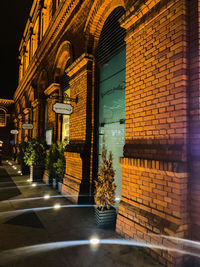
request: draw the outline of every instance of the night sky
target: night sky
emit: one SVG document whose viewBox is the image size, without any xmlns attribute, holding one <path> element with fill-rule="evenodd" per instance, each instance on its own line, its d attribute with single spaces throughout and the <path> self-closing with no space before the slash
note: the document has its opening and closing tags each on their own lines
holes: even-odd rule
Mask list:
<svg viewBox="0 0 200 267">
<path fill-rule="evenodd" d="M 1 74 L 1 79 L 0 98 L 5 98 L 12 99 L 15 89 L 16 91 L 18 80 L 18 50 L 23 34 L 32 4 L 34 0 L 16 0 L 8 1 L 0 0 L 0 9 L 1 13 L 0 20 L 0 42 Z"/>
</svg>

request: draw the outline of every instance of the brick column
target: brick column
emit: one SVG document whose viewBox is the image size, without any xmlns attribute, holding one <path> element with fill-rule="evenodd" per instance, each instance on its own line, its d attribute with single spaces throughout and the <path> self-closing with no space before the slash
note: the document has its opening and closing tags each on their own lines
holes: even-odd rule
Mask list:
<svg viewBox="0 0 200 267">
<path fill-rule="evenodd" d="M 14 140 L 13 153 L 15 153 L 13 154 L 18 153 L 18 134 L 16 135 L 14 135 Z M 13 130 L 14 129 L 18 130 L 18 121 L 16 117 L 13 121 L 14 126 Z"/>
<path fill-rule="evenodd" d="M 91 153 L 92 145 L 91 141 L 92 129 L 92 121 L 91 117 L 92 111 L 92 104 L 91 89 L 92 81 L 91 77 L 92 71 L 93 59 L 92 55 L 84 54 L 74 62 L 67 70 L 67 74 L 71 77 L 70 82 L 70 97 L 74 99 L 78 96 L 78 103 L 72 102 L 70 103 L 74 108 L 73 114 L 70 115 L 70 131 L 69 143 L 66 154 L 66 171 L 64 180 L 64 184 L 62 188 L 62 193 L 65 194 L 74 195 L 72 199 L 75 203 L 83 201 L 78 195 L 86 194 L 89 198 L 92 177 L 91 176 L 92 157 Z"/>
<path fill-rule="evenodd" d="M 37 99 L 33 102 L 32 101 L 33 115 L 33 125 L 34 127 L 32 131 L 33 131 L 33 138 L 35 138 L 40 137 L 40 138 L 44 137 L 44 116 L 43 112 L 44 114 L 43 108 L 44 110 L 43 100 Z"/>
<path fill-rule="evenodd" d="M 53 141 L 55 142 L 58 140 L 60 140 L 60 128 L 61 126 L 60 115 L 55 113 L 53 110 L 53 106 L 56 102 L 60 102 L 61 101 L 57 98 L 60 96 L 61 98 L 61 89 L 60 84 L 54 83 L 52 83 L 44 92 L 47 97 L 47 129 L 53 129 Z"/>
<path fill-rule="evenodd" d="M 23 110 L 24 116 L 24 122 L 22 123 L 29 123 L 27 124 L 31 123 L 32 125 L 32 122 L 30 120 L 30 113 L 31 109 L 29 108 L 27 108 Z M 24 130 L 24 135 L 25 137 L 32 136 L 30 134 L 32 130 Z"/>
<path fill-rule="evenodd" d="M 22 130 L 23 132 L 22 126 L 23 122 L 22 121 L 23 117 L 22 114 L 19 114 L 18 117 L 18 128 L 19 132 L 18 137 L 18 144 L 20 144 L 22 140 L 22 135 L 23 137 L 22 133 L 23 135 Z"/>
</svg>

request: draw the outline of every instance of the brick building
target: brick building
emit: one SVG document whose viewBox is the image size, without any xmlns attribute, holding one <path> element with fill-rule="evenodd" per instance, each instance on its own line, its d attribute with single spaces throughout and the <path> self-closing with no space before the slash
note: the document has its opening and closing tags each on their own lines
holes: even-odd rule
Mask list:
<svg viewBox="0 0 200 267">
<path fill-rule="evenodd" d="M 14 101 L 9 99 L 0 99 L 0 153 L 3 159 L 11 157 L 12 153 L 12 141 L 14 144 L 14 136 L 11 135 L 10 132 L 13 128 L 13 124 L 14 106 Z"/>
<path fill-rule="evenodd" d="M 142 239 L 156 243 L 163 240 L 147 233 L 167 235 L 196 240 L 200 240 L 200 147 L 199 56 L 199 15 L 200 5 L 198 0 L 146 0 L 142 1 L 120 0 L 61 0 L 34 0 L 20 46 L 19 84 L 14 95 L 15 106 L 18 119 L 14 121 L 19 130 L 19 135 L 15 138 L 16 145 L 20 143 L 23 136 L 28 135 L 33 137 L 42 136 L 46 137 L 48 142 L 67 139 L 68 143 L 66 155 L 66 171 L 62 191 L 73 196 L 73 201 L 78 203 L 80 193 L 93 194 L 93 182 L 97 174 L 99 158 L 103 140 L 108 150 L 113 151 L 116 174 L 115 181 L 117 188 L 118 211 L 116 231 L 126 238 Z M 189 259 L 175 253 L 152 249 L 151 254 L 163 263 L 181 266 Z M 52 109 L 54 103 L 59 101 L 69 102 L 73 107 L 73 112 L 70 116 L 57 114 Z M 25 130 L 21 128 L 22 121 L 33 122 L 34 126 L 33 130 Z M 173 246 L 172 241 L 162 242 Z M 66 99 L 62 96 L 66 93 L 70 98 Z"/>
</svg>

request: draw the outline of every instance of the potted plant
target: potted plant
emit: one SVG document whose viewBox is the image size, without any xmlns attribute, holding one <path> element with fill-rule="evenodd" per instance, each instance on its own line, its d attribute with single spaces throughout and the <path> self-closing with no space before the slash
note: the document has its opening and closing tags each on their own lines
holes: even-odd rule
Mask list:
<svg viewBox="0 0 200 267">
<path fill-rule="evenodd" d="M 106 158 L 107 150 L 105 149 L 105 145 L 103 145 L 101 156 L 102 160 L 98 174 L 98 178 L 95 182 L 95 194 L 94 199 L 96 204 L 95 211 L 96 222 L 99 227 L 111 227 L 115 226 L 116 218 L 116 211 L 114 207 L 115 201 L 115 195 L 116 185 L 114 184 L 114 180 L 115 172 L 113 168 L 113 166 L 112 153 L 110 152 L 108 159 Z"/>
<path fill-rule="evenodd" d="M 32 139 L 28 141 L 28 144 L 26 149 L 25 152 L 24 160 L 27 165 L 30 166 L 30 180 L 33 181 L 41 180 L 43 175 L 45 162 L 46 154 L 46 146 L 45 142 L 38 139 Z"/>
<path fill-rule="evenodd" d="M 65 170 L 65 164 L 64 147 L 62 143 L 61 142 L 57 142 L 52 144 L 47 154 L 46 166 L 46 170 L 48 174 L 49 180 L 49 184 L 53 185 L 53 188 L 57 188 L 58 186 L 58 191 L 61 192 L 62 184 L 62 180 L 64 176 Z"/>
<path fill-rule="evenodd" d="M 24 175 L 26 175 L 30 173 L 30 169 L 28 165 L 25 162 L 24 158 L 26 149 L 28 145 L 28 142 L 23 139 L 21 143 L 19 145 L 19 152 L 17 154 L 17 163 L 20 164 L 21 172 Z"/>
<path fill-rule="evenodd" d="M 56 162 L 54 162 L 53 167 L 55 170 L 56 177 L 56 181 L 58 186 L 58 190 L 61 194 L 62 188 L 63 179 L 65 172 L 65 164 L 66 164 L 64 152 L 64 146 L 61 142 L 57 142 L 57 145 L 58 157 Z"/>
<path fill-rule="evenodd" d="M 53 179 L 54 181 L 54 185 L 55 183 L 55 176 L 56 178 L 55 170 L 53 166 L 54 163 L 57 159 L 58 155 L 56 145 L 54 142 L 49 149 L 47 153 L 45 169 L 46 169 L 48 176 L 48 183 L 49 185 L 53 185 Z"/>
</svg>

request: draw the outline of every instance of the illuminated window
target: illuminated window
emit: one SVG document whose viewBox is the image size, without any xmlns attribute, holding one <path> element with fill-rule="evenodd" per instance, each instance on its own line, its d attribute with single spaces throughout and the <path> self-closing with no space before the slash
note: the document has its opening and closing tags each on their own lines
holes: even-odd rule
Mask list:
<svg viewBox="0 0 200 267">
<path fill-rule="evenodd" d="M 6 125 L 6 119 L 7 115 L 6 117 L 6 112 L 2 109 L 0 109 L 0 127 L 5 127 Z"/>
<path fill-rule="evenodd" d="M 70 116 L 68 115 L 63 115 L 62 130 L 62 141 L 66 141 L 64 142 L 69 143 L 69 128 Z M 64 95 L 66 92 L 69 97 L 70 95 L 70 87 L 69 85 L 70 77 L 67 75 L 66 70 L 69 66 L 70 65 L 70 61 L 68 61 L 66 65 L 64 74 L 62 84 L 62 89 Z M 66 103 L 68 103 L 68 101 L 63 101 Z"/>
</svg>

